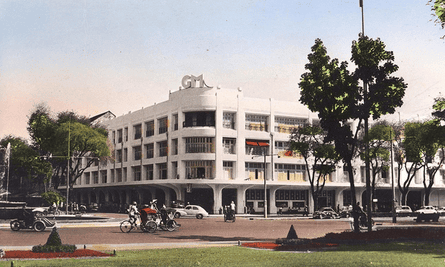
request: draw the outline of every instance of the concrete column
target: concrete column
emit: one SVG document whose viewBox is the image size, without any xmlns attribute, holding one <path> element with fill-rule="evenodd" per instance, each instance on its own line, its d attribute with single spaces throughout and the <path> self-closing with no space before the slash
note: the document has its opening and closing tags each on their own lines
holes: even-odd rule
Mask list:
<svg viewBox="0 0 445 267">
<path fill-rule="evenodd" d="M 226 186 L 222 185 L 209 185 L 212 189 L 213 190 L 214 198 L 213 213 L 215 214 L 219 214 L 219 209 L 222 208 L 222 189 Z M 238 205 L 236 205 L 236 209 L 238 212 Z"/>
<path fill-rule="evenodd" d="M 315 209 L 314 205 L 315 205 L 314 201 L 313 200 L 313 196 L 311 190 L 307 190 L 308 192 L 308 202 L 307 206 L 308 204 L 309 213 L 314 213 Z"/>
<path fill-rule="evenodd" d="M 270 195 L 270 199 L 269 203 L 270 209 L 270 213 L 273 214 L 277 213 L 276 200 L 276 194 L 275 194 L 278 189 L 279 188 L 274 188 L 274 189 L 270 187 L 269 189 Z"/>
</svg>

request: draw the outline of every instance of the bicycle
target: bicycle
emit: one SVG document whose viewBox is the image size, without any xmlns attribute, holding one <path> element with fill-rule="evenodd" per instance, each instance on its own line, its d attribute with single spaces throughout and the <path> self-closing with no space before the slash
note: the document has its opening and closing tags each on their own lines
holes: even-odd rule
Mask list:
<svg viewBox="0 0 445 267">
<path fill-rule="evenodd" d="M 132 231 L 133 229 L 137 229 L 138 227 L 138 222 L 140 221 L 140 217 L 139 216 L 135 216 L 133 220 L 133 218 L 130 218 L 121 222 L 120 225 L 120 230 L 124 233 L 128 233 Z M 146 226 L 147 224 L 144 225 L 142 222 L 139 224 L 139 228 L 143 231 L 146 232 L 150 232 L 147 230 L 149 230 Z"/>
</svg>

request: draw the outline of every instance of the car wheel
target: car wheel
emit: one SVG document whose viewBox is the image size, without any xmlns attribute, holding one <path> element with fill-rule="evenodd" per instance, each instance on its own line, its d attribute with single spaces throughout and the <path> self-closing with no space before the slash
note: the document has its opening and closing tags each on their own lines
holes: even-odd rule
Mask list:
<svg viewBox="0 0 445 267">
<path fill-rule="evenodd" d="M 44 230 L 45 230 L 46 227 L 44 223 L 40 221 L 38 221 L 34 223 L 33 228 L 36 232 L 40 232 Z"/>
<path fill-rule="evenodd" d="M 203 215 L 201 214 L 199 214 L 197 215 L 196 216 L 197 219 L 202 219 L 203 217 Z"/>
<path fill-rule="evenodd" d="M 20 224 L 18 220 L 13 220 L 15 221 L 11 221 L 10 224 L 11 230 L 15 231 L 19 231 L 20 229 Z"/>
<path fill-rule="evenodd" d="M 178 212 L 176 212 L 174 216 L 174 218 L 180 218 L 181 216 L 182 215 Z"/>
</svg>

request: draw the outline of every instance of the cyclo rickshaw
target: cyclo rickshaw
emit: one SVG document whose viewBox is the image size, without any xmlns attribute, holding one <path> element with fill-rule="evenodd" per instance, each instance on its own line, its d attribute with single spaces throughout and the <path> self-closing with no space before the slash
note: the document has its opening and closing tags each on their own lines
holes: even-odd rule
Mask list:
<svg viewBox="0 0 445 267">
<path fill-rule="evenodd" d="M 230 221 L 235 222 L 236 218 L 235 211 L 229 206 L 225 206 L 224 209 L 224 220 L 225 222 Z"/>
</svg>

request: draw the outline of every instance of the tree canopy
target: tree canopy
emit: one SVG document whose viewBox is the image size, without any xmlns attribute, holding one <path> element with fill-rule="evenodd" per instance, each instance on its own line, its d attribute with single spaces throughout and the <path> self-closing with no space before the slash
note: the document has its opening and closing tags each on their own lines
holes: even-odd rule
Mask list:
<svg viewBox="0 0 445 267">
<path fill-rule="evenodd" d="M 53 185 L 56 189 L 62 181 L 67 180 L 62 178 L 67 176 L 67 171 L 69 169 L 70 185 L 74 184 L 78 178 L 82 175 L 83 171 L 100 158 L 107 158 L 110 154 L 110 150 L 107 143 L 107 131 L 102 127 L 95 125 L 90 125 L 89 119 L 69 111 L 61 112 L 54 117 L 46 106 L 39 104 L 29 117 L 28 126 L 28 130 L 33 144 L 41 156 L 47 157 L 53 166 L 54 170 L 53 177 Z M 82 159 L 86 159 L 82 165 Z M 70 163 L 68 167 L 68 158 Z"/>
<path fill-rule="evenodd" d="M 445 0 L 429 0 L 428 3 L 431 7 L 431 11 L 433 12 L 433 16 L 437 18 L 434 21 L 435 23 L 440 24 L 442 28 L 445 28 Z M 441 37 L 444 38 L 445 36 Z"/>
<path fill-rule="evenodd" d="M 8 136 L 0 140 L 0 146 L 6 147 L 9 142 L 11 146 L 9 172 L 10 185 L 9 189 L 14 193 L 21 191 L 25 193 L 32 193 L 40 186 L 47 182 L 51 178 L 52 170 L 53 170 L 51 164 L 46 161 L 42 158 L 39 155 L 27 142 L 27 141 L 18 137 Z M 24 177 L 27 181 L 23 181 Z M 29 186 L 22 186 L 27 185 Z"/>
<path fill-rule="evenodd" d="M 305 162 L 306 171 L 310 185 L 311 193 L 314 203 L 314 207 L 318 209 L 318 199 L 321 195 L 329 175 L 333 172 L 340 158 L 333 145 L 324 142 L 325 133 L 322 128 L 317 126 L 307 125 L 298 128 L 293 132 L 290 138 L 290 149 L 301 154 Z"/>
<path fill-rule="evenodd" d="M 403 97 L 407 86 L 401 78 L 391 76 L 399 67 L 393 63 L 394 57 L 392 51 L 387 51 L 383 42 L 378 39 L 374 40 L 365 36 L 360 36 L 358 41 L 353 41 L 351 51 L 352 55 L 351 60 L 357 67 L 352 74 L 347 70 L 348 62 L 339 63 L 338 59 L 331 60 L 324 45 L 320 39 L 316 39 L 312 51 L 308 56 L 309 63 L 304 66 L 307 72 L 302 75 L 299 85 L 301 89 L 300 96 L 300 101 L 309 107 L 311 111 L 318 112 L 321 126 L 327 133 L 325 141 L 333 141 L 336 149 L 343 160 L 348 171 L 353 201 L 356 202 L 355 195 L 354 174 L 352 168 L 352 160 L 357 154 L 359 142 L 359 132 L 365 119 L 371 115 L 376 120 L 382 115 L 394 112 L 396 107 L 401 106 Z M 360 80 L 369 86 L 366 92 L 364 86 L 359 85 Z"/>
</svg>

